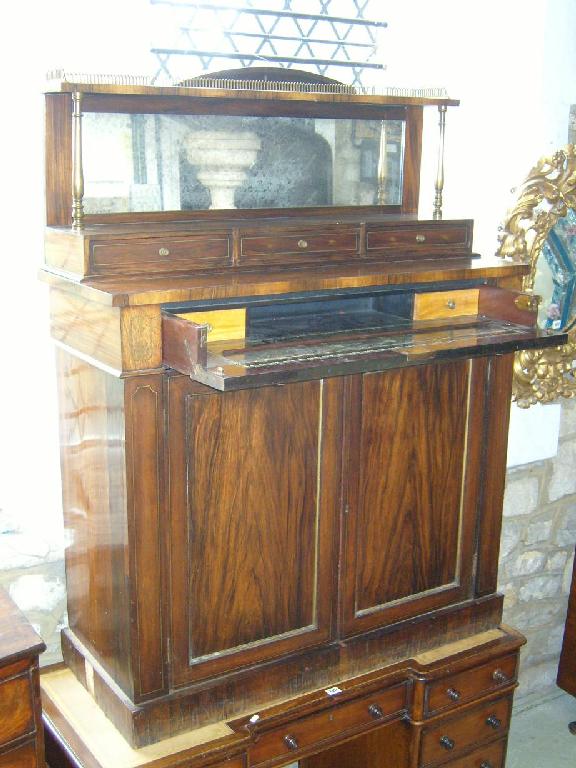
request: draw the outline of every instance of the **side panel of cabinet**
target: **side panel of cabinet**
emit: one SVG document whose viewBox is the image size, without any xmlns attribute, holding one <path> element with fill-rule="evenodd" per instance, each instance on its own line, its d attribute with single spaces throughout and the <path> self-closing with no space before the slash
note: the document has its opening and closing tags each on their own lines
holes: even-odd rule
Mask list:
<svg viewBox="0 0 576 768">
<path fill-rule="evenodd" d="M 438 365 L 417 366 L 403 370 L 349 377 L 345 421 L 349 428 L 345 443 L 347 474 L 346 501 L 343 530 L 342 611 L 341 616 L 343 635 L 350 635 L 403 620 L 469 597 L 471 590 L 471 568 L 477 506 L 478 462 L 482 431 L 476 428 L 481 424 L 486 360 L 472 362 L 465 360 Z"/>
<path fill-rule="evenodd" d="M 335 528 L 339 499 L 340 413 L 342 380 L 318 381 L 218 394 L 181 376 L 169 380 L 169 492 L 171 539 L 170 553 L 173 668 L 173 683 L 178 685 L 318 644 L 330 638 L 335 574 Z"/>
<path fill-rule="evenodd" d="M 163 391 L 161 374 L 119 378 L 59 349 L 58 359 L 64 516 L 70 542 L 66 549 L 69 624 L 72 635 L 88 650 L 89 662 L 96 661 L 135 702 L 142 701 L 166 691 L 163 603 L 162 541 Z"/>
<path fill-rule="evenodd" d="M 124 381 L 96 368 L 66 352 L 58 349 L 57 357 L 60 410 L 60 433 L 64 518 L 69 544 L 65 547 L 69 628 L 128 695 L 133 695 L 133 682 L 130 672 L 130 594 L 126 564 L 128 560 L 128 534 L 126 517 Z"/>
</svg>

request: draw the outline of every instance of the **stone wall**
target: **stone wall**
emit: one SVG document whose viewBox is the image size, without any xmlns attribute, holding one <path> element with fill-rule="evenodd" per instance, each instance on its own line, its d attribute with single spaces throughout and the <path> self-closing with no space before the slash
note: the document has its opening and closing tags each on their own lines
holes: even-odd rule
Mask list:
<svg viewBox="0 0 576 768">
<path fill-rule="evenodd" d="M 61 661 L 60 640 L 60 629 L 66 625 L 66 596 L 63 555 L 64 551 L 63 543 L 48 541 L 45 536 L 26 530 L 5 510 L 0 510 L 0 584 L 24 612 L 47 645 L 46 651 L 41 658 L 41 663 L 45 665 Z"/>
<path fill-rule="evenodd" d="M 507 475 L 498 587 L 505 593 L 504 621 L 520 630 L 527 636 L 528 642 L 522 652 L 520 696 L 552 689 L 555 683 L 569 593 L 576 540 L 576 401 L 565 401 L 562 405 L 560 438 L 557 457 L 510 469 Z"/>
</svg>

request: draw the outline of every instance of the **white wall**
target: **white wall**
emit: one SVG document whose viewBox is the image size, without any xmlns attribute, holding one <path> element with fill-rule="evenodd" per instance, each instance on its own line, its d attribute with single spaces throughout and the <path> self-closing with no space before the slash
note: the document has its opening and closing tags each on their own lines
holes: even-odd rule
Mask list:
<svg viewBox="0 0 576 768">
<path fill-rule="evenodd" d="M 46 70 L 61 67 L 80 72 L 150 72 L 149 38 L 146 26 L 148 4 L 139 0 L 89 2 L 85 0 L 53 0 L 45 3 L 3 4 L 0 17 L 2 27 L 1 68 L 2 119 L 1 212 L 2 221 L 0 326 L 2 330 L 2 374 L 0 378 L 0 531 L 21 528 L 35 537 L 26 545 L 38 553 L 42 552 L 41 537 L 49 549 L 58 547 L 62 538 L 53 351 L 47 335 L 46 288 L 36 280 L 42 256 L 44 212 L 43 170 L 43 89 Z M 0 548 L 0 568 L 11 564 L 10 553 Z"/>
<path fill-rule="evenodd" d="M 406 80 L 411 84 L 445 85 L 450 96 L 461 100 L 461 106 L 447 111 L 445 217 L 473 217 L 475 221 L 475 249 L 485 254 L 495 252 L 497 228 L 512 201 L 510 190 L 520 182 L 537 159 L 566 144 L 569 104 L 576 102 L 576 2 L 572 0 L 510 0 L 475 2 L 444 0 L 433 3 L 412 0 L 382 7 L 388 18 L 390 49 L 386 45 L 382 55 L 390 60 L 385 78 L 392 84 Z M 431 214 L 435 169 L 435 143 L 437 116 L 431 108 L 427 120 L 428 134 L 425 175 L 422 180 L 421 215 Z"/>
</svg>

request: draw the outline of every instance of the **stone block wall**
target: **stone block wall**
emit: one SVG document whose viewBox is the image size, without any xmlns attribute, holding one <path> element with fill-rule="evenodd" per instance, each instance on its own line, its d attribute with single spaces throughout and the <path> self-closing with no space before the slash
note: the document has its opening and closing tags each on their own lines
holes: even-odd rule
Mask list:
<svg viewBox="0 0 576 768">
<path fill-rule="evenodd" d="M 576 401 L 565 401 L 562 405 L 560 438 L 557 457 L 510 469 L 507 475 L 498 587 L 505 593 L 504 621 L 524 632 L 528 641 L 522 652 L 519 697 L 554 689 L 561 646 L 576 543 Z"/>
<path fill-rule="evenodd" d="M 22 529 L 21 525 L 5 510 L 0 510 L 0 584 L 11 596 L 14 601 L 25 614 L 46 643 L 47 648 L 41 659 L 41 663 L 45 665 L 54 663 L 61 660 L 60 639 L 60 629 L 66 625 L 66 596 L 64 566 L 64 548 L 59 536 L 56 542 L 47 540 L 45 535 Z"/>
</svg>

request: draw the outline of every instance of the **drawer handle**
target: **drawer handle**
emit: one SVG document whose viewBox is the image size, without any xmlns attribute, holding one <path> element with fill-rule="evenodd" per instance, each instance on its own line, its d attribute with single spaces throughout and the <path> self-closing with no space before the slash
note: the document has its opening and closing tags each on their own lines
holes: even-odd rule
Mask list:
<svg viewBox="0 0 576 768">
<path fill-rule="evenodd" d="M 306 249 L 308 247 L 308 243 L 306 240 L 302 239 L 300 239 L 297 244 L 298 244 L 298 247 L 302 249 Z"/>
<path fill-rule="evenodd" d="M 421 243 L 422 243 L 426 241 L 426 236 L 421 234 L 417 234 L 415 238 L 416 242 Z"/>
<path fill-rule="evenodd" d="M 497 717 L 494 715 L 490 715 L 486 720 L 486 724 L 493 728 L 495 730 L 499 729 L 501 726 L 501 720 Z"/>
<path fill-rule="evenodd" d="M 445 735 L 440 738 L 439 742 L 442 747 L 449 751 L 453 750 L 455 746 L 455 741 Z"/>
<path fill-rule="evenodd" d="M 480 768 L 493 768 L 492 764 L 490 762 L 486 761 L 482 761 L 480 765 Z"/>
<path fill-rule="evenodd" d="M 300 747 L 295 737 L 288 735 L 284 736 L 284 741 L 290 750 L 296 750 Z"/>
<path fill-rule="evenodd" d="M 459 691 L 453 688 L 449 688 L 446 692 L 448 697 L 453 701 L 457 701 L 460 699 L 461 695 Z"/>
<path fill-rule="evenodd" d="M 508 677 L 507 676 L 502 670 L 498 669 L 496 669 L 493 673 L 492 677 L 495 682 L 500 683 L 504 683 L 508 681 Z"/>
<path fill-rule="evenodd" d="M 374 703 L 368 707 L 368 711 L 371 716 L 375 719 L 379 719 L 384 716 L 384 712 L 378 704 Z"/>
<path fill-rule="evenodd" d="M 455 300 L 451 299 L 449 299 L 446 304 L 447 307 L 452 310 L 456 308 L 456 304 Z"/>
<path fill-rule="evenodd" d="M 161 248 L 160 248 L 158 252 L 160 256 L 166 256 L 170 255 L 170 252 L 168 248 L 163 247 Z"/>
</svg>

